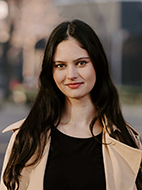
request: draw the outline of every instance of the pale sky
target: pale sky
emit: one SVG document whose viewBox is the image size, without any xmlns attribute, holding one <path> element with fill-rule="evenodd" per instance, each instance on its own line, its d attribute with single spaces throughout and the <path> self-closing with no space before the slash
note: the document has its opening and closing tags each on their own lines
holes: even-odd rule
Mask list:
<svg viewBox="0 0 142 190">
<path fill-rule="evenodd" d="M 53 2 L 57 4 L 68 5 L 68 4 L 72 4 L 81 3 L 82 4 L 84 3 L 95 2 L 93 3 L 97 2 L 95 3 L 99 2 L 102 3 L 100 2 L 104 3 L 111 2 L 142 2 L 142 0 L 54 0 Z"/>
</svg>

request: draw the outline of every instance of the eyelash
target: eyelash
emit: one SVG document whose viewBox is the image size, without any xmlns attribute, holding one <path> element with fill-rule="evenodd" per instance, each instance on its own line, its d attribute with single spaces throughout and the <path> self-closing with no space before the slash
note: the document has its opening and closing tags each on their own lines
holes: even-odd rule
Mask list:
<svg viewBox="0 0 142 190">
<path fill-rule="evenodd" d="M 83 66 L 88 62 L 86 61 L 80 61 L 75 64 L 78 66 Z M 57 68 L 61 69 L 65 67 L 66 67 L 66 65 L 62 63 L 60 64 L 55 65 L 55 68 Z M 80 63 L 81 63 L 81 64 L 80 65 Z M 82 65 L 82 63 L 83 63 L 83 64 Z"/>
<path fill-rule="evenodd" d="M 66 65 L 64 64 L 59 64 L 55 65 L 56 68 L 62 68 Z M 62 66 L 63 67 L 61 67 L 61 66 Z"/>
<path fill-rule="evenodd" d="M 81 61 L 77 62 L 77 65 L 81 64 L 79 63 L 84 63 L 79 66 L 83 66 L 84 65 L 88 62 L 84 61 Z"/>
</svg>

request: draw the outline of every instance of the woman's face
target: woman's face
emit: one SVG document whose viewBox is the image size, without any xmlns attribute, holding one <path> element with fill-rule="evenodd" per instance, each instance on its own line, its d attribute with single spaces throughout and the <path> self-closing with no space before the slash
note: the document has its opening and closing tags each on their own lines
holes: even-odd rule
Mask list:
<svg viewBox="0 0 142 190">
<path fill-rule="evenodd" d="M 67 39 L 69 40 L 65 40 L 58 44 L 53 59 L 53 77 L 56 84 L 60 90 L 64 93 L 66 97 L 73 99 L 78 99 L 87 96 L 90 98 L 90 92 L 94 86 L 96 81 L 96 73 L 92 63 L 86 50 L 81 48 L 76 40 L 72 38 Z"/>
</svg>

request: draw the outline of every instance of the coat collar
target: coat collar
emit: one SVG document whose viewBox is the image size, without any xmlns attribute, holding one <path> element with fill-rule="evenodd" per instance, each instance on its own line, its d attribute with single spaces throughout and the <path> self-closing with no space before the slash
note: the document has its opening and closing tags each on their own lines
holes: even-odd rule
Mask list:
<svg viewBox="0 0 142 190">
<path fill-rule="evenodd" d="M 25 120 L 25 118 L 17 122 L 10 125 L 3 130 L 2 133 L 4 133 L 12 130 L 14 132 L 21 127 L 22 123 L 23 124 Z"/>
<path fill-rule="evenodd" d="M 115 189 L 116 190 L 120 190 L 123 186 L 123 190 L 135 190 L 137 189 L 135 183 L 136 179 L 140 166 L 140 164 L 142 160 L 142 152 L 140 149 L 136 149 L 118 141 L 113 138 L 109 136 L 108 132 L 107 132 L 104 127 L 103 136 L 103 141 L 104 145 L 102 145 L 103 153 L 104 164 L 106 180 L 106 189 L 109 190 Z"/>
<path fill-rule="evenodd" d="M 137 190 L 135 182 L 140 166 L 140 164 L 142 160 L 142 151 L 139 149 L 134 148 L 127 145 L 109 136 L 109 130 L 106 116 L 103 121 L 102 121 L 104 129 L 103 130 L 103 142 L 104 144 L 102 148 L 103 150 L 103 155 L 105 172 L 106 180 L 106 188 L 107 190 L 111 189 L 120 190 L 123 186 L 123 190 Z M 131 130 L 136 139 L 138 135 L 137 131 L 136 131 L 130 126 L 129 125 L 129 130 Z M 116 130 L 120 131 L 120 129 L 115 126 L 113 126 L 113 130 L 115 131 Z"/>
<path fill-rule="evenodd" d="M 2 133 L 4 133 L 12 130 L 13 132 L 18 129 L 19 129 L 22 124 L 23 124 L 26 119 L 25 117 L 24 119 L 20 120 L 17 122 L 10 125 L 3 130 Z M 109 133 L 109 129 L 107 128 L 108 124 L 108 121 L 106 115 L 104 115 L 104 120 L 102 120 L 103 126 L 105 129 L 106 127 Z M 139 133 L 133 128 L 129 125 L 130 129 L 137 135 L 139 135 Z M 114 125 L 113 126 L 113 131 L 117 131 L 116 130 L 120 131 L 120 129 Z"/>
<path fill-rule="evenodd" d="M 126 145 L 110 137 L 106 128 L 107 124 L 107 120 L 103 122 L 104 127 L 103 132 L 103 156 L 105 171 L 107 190 L 113 190 L 111 189 L 120 190 L 123 186 L 123 190 L 136 190 L 135 183 L 136 178 L 140 165 L 140 163 L 142 158 L 142 154 L 141 150 L 136 149 Z M 42 158 L 38 165 L 35 167 L 32 166 L 31 168 L 28 167 L 23 169 L 22 173 L 21 188 L 20 190 L 27 190 L 36 189 L 43 190 L 44 171 L 45 171 L 46 164 L 49 151 L 50 144 L 50 140 L 49 140 L 45 148 L 45 150 Z M 3 132 L 6 132 L 11 130 L 14 131 L 18 129 L 23 123 L 25 119 L 23 119 L 13 124 L 6 128 Z M 41 177 L 40 179 L 39 177 L 39 173 Z M 36 184 L 35 182 L 36 179 Z"/>
</svg>

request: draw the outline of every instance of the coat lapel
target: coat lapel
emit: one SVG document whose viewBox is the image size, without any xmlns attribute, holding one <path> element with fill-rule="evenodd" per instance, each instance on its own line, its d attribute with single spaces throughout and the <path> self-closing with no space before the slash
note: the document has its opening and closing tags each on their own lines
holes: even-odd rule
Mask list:
<svg viewBox="0 0 142 190">
<path fill-rule="evenodd" d="M 142 157 L 142 151 L 137 149 L 135 149 L 120 142 L 110 137 L 106 129 L 105 125 L 104 124 L 103 137 L 103 143 L 102 147 L 103 151 L 103 155 L 105 171 L 106 181 L 106 190 L 120 190 L 123 186 L 123 190 L 135 190 L 137 189 L 135 183 L 136 178 L 139 168 Z M 49 153 L 50 143 L 51 139 L 50 138 L 45 148 L 43 156 L 39 163 L 35 166 L 28 167 L 23 169 L 21 174 L 22 174 L 20 185 L 20 189 L 18 190 L 33 190 L 37 189 L 39 190 L 43 190 L 44 177 L 45 167 L 46 169 L 47 158 Z M 25 120 L 21 120 L 21 121 L 14 124 L 10 126 L 3 131 L 4 132 L 11 130 L 15 131 L 20 126 L 21 126 L 24 121 Z M 8 148 L 3 168 L 5 168 L 6 164 L 8 158 L 10 153 L 9 152 L 11 148 Z M 12 146 L 14 139 L 10 141 L 9 147 L 13 147 Z M 5 190 L 5 187 L 2 183 L 2 190 Z"/>
<path fill-rule="evenodd" d="M 38 189 L 39 190 L 43 190 L 44 188 L 44 176 L 47 160 L 48 155 L 49 153 L 50 143 L 51 139 L 49 139 L 47 144 L 45 148 L 43 156 L 41 160 L 36 166 L 32 166 L 32 168 L 28 171 L 23 171 L 25 172 L 25 176 L 23 173 L 23 177 L 25 185 L 26 185 L 28 186 L 24 189 L 19 189 L 22 190 L 34 190 Z M 24 178 L 28 176 L 28 179 Z M 21 185 L 22 187 L 22 184 Z"/>
<path fill-rule="evenodd" d="M 123 190 L 135 190 L 137 189 L 135 183 L 136 177 L 138 172 L 142 157 L 142 151 L 131 147 L 124 144 L 114 139 L 109 136 L 105 129 L 104 128 L 103 135 L 103 142 L 107 145 L 102 145 L 103 147 L 103 155 L 105 171 L 106 181 L 106 190 L 120 190 L 123 186 Z M 23 187 L 25 186 L 26 188 L 19 189 L 22 190 L 31 190 L 36 189 L 43 190 L 44 176 L 44 174 L 46 166 L 48 154 L 49 153 L 50 143 L 51 139 L 50 138 L 45 148 L 45 150 L 42 158 L 39 164 L 31 168 L 31 170 L 29 167 L 29 173 L 24 172 L 27 175 L 21 174 L 23 175 L 23 179 L 22 181 L 24 182 Z M 26 186 L 27 183 L 27 187 Z"/>
<path fill-rule="evenodd" d="M 122 143 L 110 137 L 106 131 L 105 127 L 104 129 L 103 136 L 103 142 L 107 145 L 102 145 L 103 147 L 103 155 L 105 171 L 106 178 L 107 184 L 107 190 L 114 190 L 112 189 L 118 190 L 122 189 L 123 186 L 123 190 L 135 190 L 137 189 L 135 183 L 135 182 L 140 165 L 142 158 L 142 151 L 138 149 L 133 148 Z"/>
<path fill-rule="evenodd" d="M 49 152 L 51 137 L 49 137 L 49 139 L 46 145 L 42 158 L 38 164 L 34 166 L 26 167 L 22 170 L 21 175 L 20 182 L 20 186 L 19 190 L 34 190 L 38 189 L 39 190 L 43 190 L 44 174 L 47 161 L 48 154 Z M 5 156 L 2 173 L 3 173 L 8 161 L 13 144 L 17 133 L 20 127 L 23 123 L 25 119 L 23 119 L 7 127 L 3 132 L 4 133 L 11 130 L 14 132 L 10 140 Z M 6 190 L 6 188 L 4 184 L 3 185 L 3 180 L 1 179 L 0 189 L 2 190 Z M 32 157 L 29 161 L 30 163 L 31 161 Z M 50 135 L 50 130 L 49 133 Z"/>
</svg>

